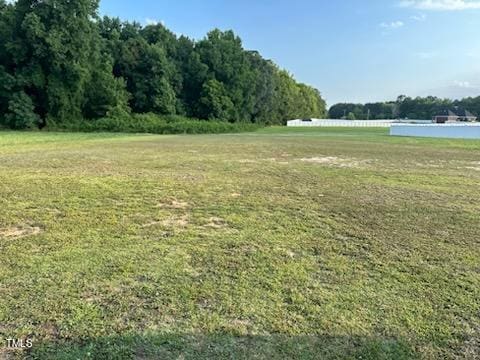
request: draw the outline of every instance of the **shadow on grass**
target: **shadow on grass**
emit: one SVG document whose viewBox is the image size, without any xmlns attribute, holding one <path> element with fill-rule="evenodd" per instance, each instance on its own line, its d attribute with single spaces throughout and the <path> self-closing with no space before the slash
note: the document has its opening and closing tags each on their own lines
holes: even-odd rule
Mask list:
<svg viewBox="0 0 480 360">
<path fill-rule="evenodd" d="M 235 336 L 227 334 L 195 335 L 162 334 L 140 335 L 88 339 L 81 342 L 66 342 L 37 344 L 27 357 L 31 359 L 168 359 L 368 359 L 393 359 L 397 360 L 418 358 L 413 349 L 405 342 L 395 339 L 352 337 L 306 336 Z"/>
</svg>

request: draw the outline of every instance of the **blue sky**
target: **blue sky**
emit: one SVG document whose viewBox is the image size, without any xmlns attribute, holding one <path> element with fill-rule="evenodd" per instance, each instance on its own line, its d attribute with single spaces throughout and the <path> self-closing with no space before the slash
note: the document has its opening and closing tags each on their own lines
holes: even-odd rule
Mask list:
<svg viewBox="0 0 480 360">
<path fill-rule="evenodd" d="M 455 98 L 480 95 L 480 0 L 244 0 L 139 0 L 133 1 L 101 0 L 101 15 L 117 16 L 125 20 L 135 20 L 144 24 L 155 21 L 162 22 L 173 31 L 199 40 L 212 28 L 232 29 L 243 39 L 245 48 L 259 50 L 263 55 L 290 71 L 298 80 L 317 87 L 330 105 L 337 102 L 363 102 L 395 99 L 399 95 L 422 96 L 430 94 L 445 97 Z"/>
</svg>

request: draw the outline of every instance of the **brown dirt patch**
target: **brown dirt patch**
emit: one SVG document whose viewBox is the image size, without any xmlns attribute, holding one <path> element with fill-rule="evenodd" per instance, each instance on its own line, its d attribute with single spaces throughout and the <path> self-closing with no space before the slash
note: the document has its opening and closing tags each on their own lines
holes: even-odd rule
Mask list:
<svg viewBox="0 0 480 360">
<path fill-rule="evenodd" d="M 160 222 L 161 225 L 167 227 L 181 228 L 185 228 L 189 223 L 187 214 L 183 216 L 179 217 L 172 217 L 168 219 L 164 220 Z"/>
<path fill-rule="evenodd" d="M 350 158 L 343 158 L 331 156 L 326 157 L 321 157 L 303 158 L 299 160 L 307 163 L 319 164 L 323 165 L 340 167 L 351 168 L 360 167 L 365 164 L 365 161 L 362 161 Z"/>
<path fill-rule="evenodd" d="M 228 224 L 224 219 L 217 217 L 211 217 L 208 221 L 208 223 L 204 225 L 204 227 L 218 229 L 228 228 Z"/>
<path fill-rule="evenodd" d="M 26 237 L 33 236 L 37 235 L 42 232 L 42 229 L 37 226 L 23 225 L 21 226 L 17 226 L 4 228 L 0 228 L 0 238 L 13 239 L 18 239 Z"/>
<path fill-rule="evenodd" d="M 60 331 L 58 327 L 53 323 L 47 323 L 43 325 L 42 324 L 41 328 L 44 334 L 46 334 L 48 338 L 54 339 L 58 337 L 60 335 Z"/>
<path fill-rule="evenodd" d="M 188 202 L 178 201 L 175 200 L 171 202 L 171 207 L 175 209 L 185 209 L 189 207 L 189 203 Z"/>
<path fill-rule="evenodd" d="M 161 226 L 171 228 L 185 228 L 189 223 L 187 214 L 183 216 L 179 217 L 171 217 L 167 219 L 163 220 L 157 220 L 146 223 L 147 224 L 142 225 L 142 228 L 147 228 L 157 226 Z"/>
<path fill-rule="evenodd" d="M 171 199 L 164 202 L 160 202 L 157 206 L 159 208 L 178 209 L 186 209 L 190 206 L 188 202 L 180 201 L 176 199 Z"/>
<path fill-rule="evenodd" d="M 289 162 L 284 159 L 272 158 L 265 158 L 267 159 L 263 159 L 263 161 L 274 163 L 281 165 L 289 165 Z"/>
</svg>

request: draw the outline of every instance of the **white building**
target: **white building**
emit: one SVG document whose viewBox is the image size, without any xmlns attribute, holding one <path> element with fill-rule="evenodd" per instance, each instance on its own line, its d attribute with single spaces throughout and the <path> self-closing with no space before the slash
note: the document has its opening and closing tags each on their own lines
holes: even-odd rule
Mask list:
<svg viewBox="0 0 480 360">
<path fill-rule="evenodd" d="M 327 119 L 297 119 L 286 122 L 288 127 L 386 127 L 386 128 L 390 127 L 392 123 L 396 122 L 396 120 L 349 120 Z"/>
<path fill-rule="evenodd" d="M 467 139 L 480 139 L 480 123 L 452 123 L 448 124 L 431 124 L 427 125 L 413 124 L 395 124 L 390 127 L 390 135 L 395 136 L 420 137 L 450 138 Z"/>
</svg>

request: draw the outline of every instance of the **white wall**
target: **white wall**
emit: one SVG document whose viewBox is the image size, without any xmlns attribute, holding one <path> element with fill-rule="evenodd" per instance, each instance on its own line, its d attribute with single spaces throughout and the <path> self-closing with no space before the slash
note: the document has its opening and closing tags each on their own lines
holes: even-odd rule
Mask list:
<svg viewBox="0 0 480 360">
<path fill-rule="evenodd" d="M 287 126 L 292 127 L 383 127 L 388 128 L 394 123 L 410 123 L 431 124 L 433 120 L 354 120 L 324 119 L 314 119 L 310 122 L 304 121 L 298 119 L 294 120 L 288 121 Z"/>
<path fill-rule="evenodd" d="M 437 124 L 423 125 L 401 124 L 393 124 L 390 129 L 390 135 L 395 136 L 427 137 L 446 138 L 480 139 L 480 123 L 475 123 L 471 124 Z"/>
<path fill-rule="evenodd" d="M 348 120 L 322 119 L 312 119 L 311 123 L 300 120 L 296 120 L 288 121 L 287 126 L 292 127 L 390 127 L 395 120 L 369 120 L 371 121 L 363 120 L 354 120 L 356 121 Z"/>
</svg>

